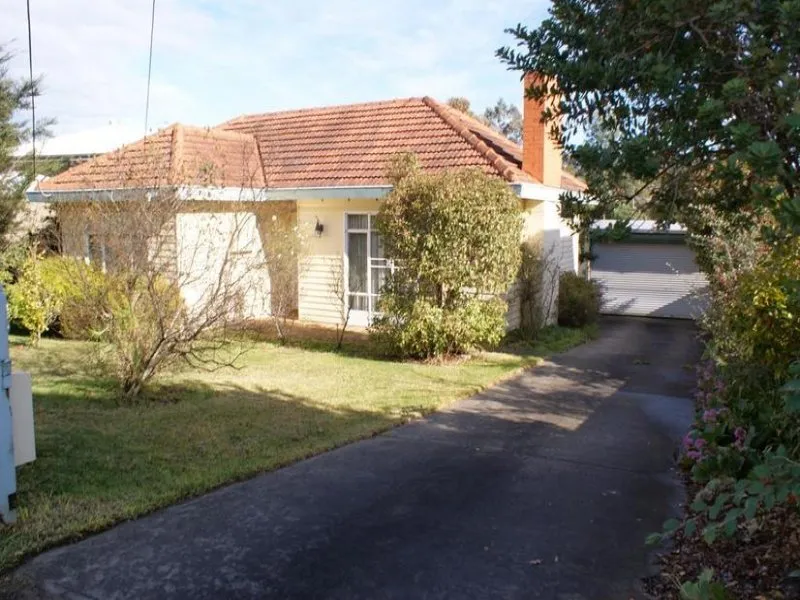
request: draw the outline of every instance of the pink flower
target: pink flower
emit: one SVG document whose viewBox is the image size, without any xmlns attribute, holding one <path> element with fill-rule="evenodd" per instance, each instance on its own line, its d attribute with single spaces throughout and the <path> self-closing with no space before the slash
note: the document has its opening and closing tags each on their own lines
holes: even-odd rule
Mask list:
<svg viewBox="0 0 800 600">
<path fill-rule="evenodd" d="M 711 408 L 713 409 L 708 409 L 703 412 L 702 419 L 706 423 L 716 423 L 718 417 L 722 416 L 727 413 L 727 409 L 723 408 Z"/>
<path fill-rule="evenodd" d="M 702 457 L 702 453 L 696 450 L 689 450 L 686 454 L 687 457 L 692 460 L 699 461 Z"/>
<path fill-rule="evenodd" d="M 743 450 L 744 448 L 747 432 L 741 427 L 737 427 L 734 432 L 734 439 L 735 437 L 734 447 L 739 450 Z"/>
<path fill-rule="evenodd" d="M 702 439 L 703 438 L 699 438 L 695 440 L 694 445 L 698 450 L 702 450 L 702 449 L 706 444 L 706 440 Z"/>
</svg>

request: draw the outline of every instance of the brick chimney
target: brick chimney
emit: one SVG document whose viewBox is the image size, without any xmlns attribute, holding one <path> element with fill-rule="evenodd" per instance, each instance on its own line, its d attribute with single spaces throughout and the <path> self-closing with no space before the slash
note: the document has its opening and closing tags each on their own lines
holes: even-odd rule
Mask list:
<svg viewBox="0 0 800 600">
<path fill-rule="evenodd" d="M 523 133 L 522 138 L 523 152 L 522 169 L 542 183 L 546 185 L 560 188 L 562 167 L 561 150 L 549 133 L 552 123 L 545 124 L 541 121 L 542 113 L 547 104 L 558 100 L 555 98 L 544 98 L 540 100 L 529 98 L 524 93 L 523 104 Z M 541 76 L 536 73 L 527 73 L 524 78 L 524 90 L 541 81 Z"/>
</svg>

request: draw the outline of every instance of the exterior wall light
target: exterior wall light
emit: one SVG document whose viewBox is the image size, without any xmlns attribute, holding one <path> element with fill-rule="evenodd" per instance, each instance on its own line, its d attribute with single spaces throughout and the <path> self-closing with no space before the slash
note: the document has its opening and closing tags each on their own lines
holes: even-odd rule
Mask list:
<svg viewBox="0 0 800 600">
<path fill-rule="evenodd" d="M 315 217 L 316 221 L 316 224 L 314 228 L 314 232 L 316 237 L 320 237 L 323 235 L 324 229 L 324 225 L 319 221 L 318 217 Z"/>
</svg>

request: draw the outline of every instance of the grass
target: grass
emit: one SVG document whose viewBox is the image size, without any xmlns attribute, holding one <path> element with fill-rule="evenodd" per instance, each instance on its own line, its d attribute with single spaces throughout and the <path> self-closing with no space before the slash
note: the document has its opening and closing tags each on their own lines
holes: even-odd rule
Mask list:
<svg viewBox="0 0 800 600">
<path fill-rule="evenodd" d="M 45 338 L 36 350 L 23 344 L 23 338 L 11 337 L 14 369 L 32 373 L 38 460 L 18 469 L 18 523 L 0 530 L 0 572 L 8 570 L 27 557 L 38 552 L 223 485 L 377 433 L 476 392 L 536 362 L 538 357 L 578 344 L 587 338 L 587 331 L 552 328 L 534 345 L 515 342 L 513 352 L 487 353 L 457 363 L 440 365 L 372 360 L 356 341 L 349 344 L 355 351 L 348 354 L 330 352 L 330 343 L 305 341 L 300 348 L 259 341 L 242 360 L 242 369 L 208 372 L 183 372 L 165 379 L 149 393 L 149 401 L 134 405 L 118 404 L 112 383 L 92 375 L 87 363 L 92 350 L 90 343 Z"/>
</svg>

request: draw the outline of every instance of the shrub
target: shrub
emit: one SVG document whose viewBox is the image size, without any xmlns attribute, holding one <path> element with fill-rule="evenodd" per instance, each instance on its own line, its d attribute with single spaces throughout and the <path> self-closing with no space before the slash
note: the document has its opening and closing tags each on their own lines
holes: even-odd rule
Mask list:
<svg viewBox="0 0 800 600">
<path fill-rule="evenodd" d="M 8 298 L 9 318 L 21 326 L 29 332 L 31 345 L 37 345 L 41 335 L 57 322 L 66 303 L 79 292 L 70 277 L 70 271 L 77 267 L 75 259 L 54 256 L 42 257 L 36 253 L 32 253 L 21 265 L 16 282 L 8 285 Z"/>
<path fill-rule="evenodd" d="M 749 443 L 759 452 L 771 445 L 782 443 L 800 452 L 800 416 L 788 410 L 779 390 L 789 378 L 792 363 L 800 356 L 800 269 L 800 241 L 796 240 L 775 248 L 770 252 L 759 251 L 745 261 L 726 265 L 718 260 L 711 277 L 709 308 L 700 323 L 709 335 L 707 350 L 717 382 L 712 390 L 705 390 L 704 379 L 700 380 L 700 410 L 722 408 L 729 412 L 733 426 L 755 431 Z"/>
<path fill-rule="evenodd" d="M 388 350 L 398 355 L 423 358 L 464 352 L 475 347 L 491 346 L 499 342 L 504 333 L 506 304 L 503 298 L 516 277 L 520 262 L 521 219 L 518 199 L 503 181 L 475 169 L 457 170 L 431 174 L 422 172 L 413 156 L 405 154 L 395 157 L 388 172 L 394 187 L 382 205 L 377 222 L 387 256 L 395 262 L 396 268 L 383 291 L 380 306 L 383 316 L 375 320 L 372 331 Z"/>
<path fill-rule="evenodd" d="M 559 283 L 558 306 L 558 325 L 573 327 L 582 327 L 596 322 L 599 315 L 602 299 L 602 295 L 599 287 L 596 282 L 590 281 L 579 275 L 571 272 L 565 272 L 560 276 Z"/>
<path fill-rule="evenodd" d="M 95 345 L 95 351 L 104 355 L 96 362 L 116 378 L 122 399 L 134 400 L 148 383 L 178 362 L 187 362 L 192 366 L 210 369 L 234 365 L 246 345 L 229 332 L 255 309 L 254 292 L 261 289 L 266 271 L 259 232 L 259 221 L 264 215 L 247 204 L 232 202 L 224 212 L 194 214 L 187 235 L 181 235 L 179 247 L 175 247 L 176 228 L 184 216 L 194 212 L 190 201 L 171 186 L 150 189 L 136 188 L 120 202 L 62 203 L 57 207 L 65 237 L 61 247 L 77 252 L 88 229 L 93 248 L 88 252 L 101 269 L 74 279 L 81 292 L 63 315 L 67 331 L 72 335 L 87 336 L 105 343 Z M 189 302 L 182 302 L 181 291 L 186 291 Z M 153 181 L 160 181 L 161 173 L 153 172 Z"/>
<path fill-rule="evenodd" d="M 519 298 L 520 320 L 520 333 L 524 339 L 535 339 L 543 328 L 551 323 L 556 301 L 557 285 L 559 274 L 559 266 L 553 255 L 553 251 L 545 253 L 540 242 L 526 241 L 521 245 L 521 262 L 515 292 Z"/>
<path fill-rule="evenodd" d="M 433 304 L 426 298 L 411 299 L 405 304 L 402 296 L 386 295 L 382 304 L 384 314 L 377 318 L 373 326 L 373 337 L 385 353 L 394 356 L 431 357 L 461 354 L 477 348 L 495 346 L 501 341 L 504 330 L 507 305 L 499 299 L 482 300 L 473 298 L 449 311 Z"/>
<path fill-rule="evenodd" d="M 692 479 L 702 486 L 690 508 L 684 530 L 693 531 L 701 525 L 704 539 L 710 544 L 719 536 L 736 536 L 742 520 L 754 523 L 760 513 L 781 505 L 797 509 L 797 491 L 800 487 L 800 362 L 800 249 L 800 239 L 788 241 L 770 248 L 759 242 L 759 232 L 740 230 L 733 251 L 709 253 L 709 309 L 700 322 L 707 334 L 706 352 L 708 359 L 698 368 L 697 409 L 695 420 L 683 443 L 682 465 L 691 471 Z M 705 235 L 704 249 L 725 249 L 730 241 L 724 227 Z"/>
</svg>

